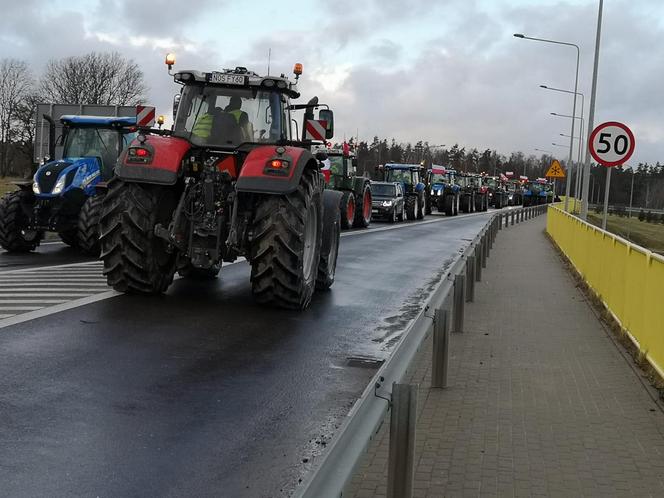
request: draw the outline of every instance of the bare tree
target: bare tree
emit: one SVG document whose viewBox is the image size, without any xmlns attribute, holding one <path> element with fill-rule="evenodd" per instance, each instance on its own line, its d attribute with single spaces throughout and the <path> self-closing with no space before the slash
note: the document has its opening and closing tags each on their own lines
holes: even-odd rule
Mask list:
<svg viewBox="0 0 664 498">
<path fill-rule="evenodd" d="M 27 64 L 23 61 L 9 58 L 0 60 L 0 176 L 5 176 L 8 170 L 9 150 L 14 137 L 19 110 L 24 101 L 31 91 L 33 86 L 33 80 Z"/>
<path fill-rule="evenodd" d="M 135 105 L 143 102 L 146 89 L 143 73 L 134 61 L 126 59 L 116 52 L 112 53 L 97 53 L 93 52 L 82 56 L 69 57 L 58 60 L 52 60 L 48 63 L 40 84 L 40 93 L 46 101 L 56 103 L 79 104 L 115 105 Z"/>
</svg>

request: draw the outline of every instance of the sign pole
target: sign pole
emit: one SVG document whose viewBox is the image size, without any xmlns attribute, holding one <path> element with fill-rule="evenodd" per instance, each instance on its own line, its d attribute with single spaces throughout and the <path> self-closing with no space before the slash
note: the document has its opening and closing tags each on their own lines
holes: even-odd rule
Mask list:
<svg viewBox="0 0 664 498">
<path fill-rule="evenodd" d="M 609 195 L 610 184 L 611 174 L 612 168 L 607 168 L 607 172 L 605 188 L 604 204 L 604 208 L 602 225 L 602 229 L 606 231 L 608 213 Z"/>
</svg>

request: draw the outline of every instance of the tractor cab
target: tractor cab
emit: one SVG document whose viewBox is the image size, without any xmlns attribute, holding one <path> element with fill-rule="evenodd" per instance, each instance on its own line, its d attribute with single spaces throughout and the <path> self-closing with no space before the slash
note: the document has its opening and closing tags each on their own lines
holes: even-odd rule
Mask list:
<svg viewBox="0 0 664 498">
<path fill-rule="evenodd" d="M 176 110 L 172 135 L 186 140 L 195 146 L 221 150 L 250 149 L 260 145 L 273 144 L 286 144 L 299 139 L 291 133 L 291 110 L 306 109 L 304 128 L 308 119 L 313 119 L 313 109 L 318 107 L 317 98 L 316 103 L 292 106 L 289 99 L 298 98 L 297 81 L 302 70 L 296 66 L 294 83 L 285 76 L 261 76 L 243 67 L 207 72 L 184 70 L 174 73 L 174 81 L 184 87 L 174 101 Z M 319 117 L 326 127 L 323 131 L 325 138 L 333 137 L 333 113 L 328 109 L 322 109 Z"/>
<path fill-rule="evenodd" d="M 425 189 L 425 185 L 421 176 L 422 172 L 422 168 L 421 165 L 388 163 L 384 165 L 384 181 L 389 182 L 397 182 L 402 184 L 403 189 L 405 193 L 416 192 L 420 192 Z"/>
<path fill-rule="evenodd" d="M 49 162 L 41 166 L 34 175 L 33 192 L 39 197 L 55 197 L 74 189 L 81 190 L 81 194 L 92 195 L 97 182 L 110 179 L 117 159 L 120 154 L 136 136 L 136 117 L 112 117 L 65 115 L 60 118 L 64 130 L 59 142 L 64 145 L 62 159 Z"/>
<path fill-rule="evenodd" d="M 326 180 L 330 188 L 334 189 L 343 185 L 349 179 L 356 176 L 357 164 L 357 159 L 350 151 L 346 152 L 340 148 L 328 148 L 320 147 L 316 150 L 321 150 L 328 156 L 323 162 L 323 172 L 326 176 Z"/>
</svg>

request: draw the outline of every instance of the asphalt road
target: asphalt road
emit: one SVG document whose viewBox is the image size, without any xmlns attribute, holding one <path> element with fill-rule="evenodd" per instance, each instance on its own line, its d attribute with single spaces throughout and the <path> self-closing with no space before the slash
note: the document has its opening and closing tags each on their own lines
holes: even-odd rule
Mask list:
<svg viewBox="0 0 664 498">
<path fill-rule="evenodd" d="M 68 246 L 61 242 L 54 241 L 42 243 L 34 252 L 26 253 L 12 254 L 0 249 L 0 272 L 5 271 L 34 267 L 67 264 L 89 261 L 93 261 L 97 258 L 82 255 L 79 251 Z"/>
<path fill-rule="evenodd" d="M 330 292 L 316 294 L 310 308 L 303 313 L 261 308 L 251 298 L 248 266 L 245 262 L 227 266 L 218 280 L 202 284 L 178 279 L 164 297 L 119 296 L 0 329 L 0 496 L 38 496 L 178 496 L 269 497 L 289 495 L 305 472 L 310 469 L 377 368 L 376 360 L 384 359 L 399 338 L 399 333 L 424 302 L 440 274 L 440 269 L 448 264 L 487 221 L 485 214 L 401 227 L 351 232 L 342 237 L 336 281 Z"/>
</svg>

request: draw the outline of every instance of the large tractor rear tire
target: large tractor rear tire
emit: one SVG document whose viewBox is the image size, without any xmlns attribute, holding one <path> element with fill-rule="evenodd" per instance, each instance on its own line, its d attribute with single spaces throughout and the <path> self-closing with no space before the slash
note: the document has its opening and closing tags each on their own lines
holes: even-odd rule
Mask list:
<svg viewBox="0 0 664 498">
<path fill-rule="evenodd" d="M 417 211 L 416 210 L 417 219 L 420 220 L 424 218 L 425 214 L 429 208 L 428 209 L 427 202 L 427 196 L 425 195 L 421 195 L 419 196 L 418 197 L 418 203 L 419 205 Z"/>
<path fill-rule="evenodd" d="M 309 305 L 315 288 L 318 271 L 323 231 L 322 226 L 321 178 L 318 172 L 312 169 L 305 169 L 296 192 L 286 195 L 265 195 L 257 206 L 252 228 L 253 236 L 250 251 L 252 292 L 258 303 L 293 309 L 304 309 Z"/>
<path fill-rule="evenodd" d="M 415 220 L 419 211 L 419 201 L 418 196 L 414 195 L 408 195 L 405 199 L 405 208 L 406 218 L 409 220 Z"/>
<path fill-rule="evenodd" d="M 372 195 L 369 183 L 365 183 L 360 196 L 356 196 L 355 216 L 354 218 L 353 227 L 362 228 L 366 228 L 370 225 L 372 214 Z"/>
<path fill-rule="evenodd" d="M 329 191 L 324 191 L 323 196 L 323 232 L 321 246 L 321 250 L 316 279 L 316 289 L 323 290 L 328 290 L 334 282 L 340 238 L 340 228 L 341 222 L 339 208 L 338 210 L 339 199 L 335 192 Z"/>
<path fill-rule="evenodd" d="M 100 252 L 99 231 L 100 216 L 103 196 L 99 195 L 95 195 L 87 199 L 83 205 L 79 214 L 77 236 L 77 245 L 82 252 L 88 255 L 98 256 Z"/>
<path fill-rule="evenodd" d="M 34 197 L 32 193 L 19 190 L 8 193 L 0 200 L 0 246 L 9 252 L 23 253 L 32 251 L 38 247 L 43 236 L 43 232 L 34 230 L 26 230 L 29 223 L 29 218 L 28 213 L 33 203 L 32 200 Z"/>
<path fill-rule="evenodd" d="M 356 206 L 354 193 L 347 191 L 343 193 L 340 203 L 341 227 L 345 229 L 351 228 L 353 224 L 355 217 Z"/>
<path fill-rule="evenodd" d="M 109 184 L 109 191 L 103 198 L 100 219 L 100 235 L 101 255 L 108 284 L 119 292 L 145 294 L 156 294 L 164 292 L 172 282 L 176 267 L 176 254 L 169 250 L 168 243 L 154 234 L 154 229 L 157 224 L 168 227 L 177 202 L 177 195 L 173 188 L 124 182 L 114 178 Z"/>
</svg>

